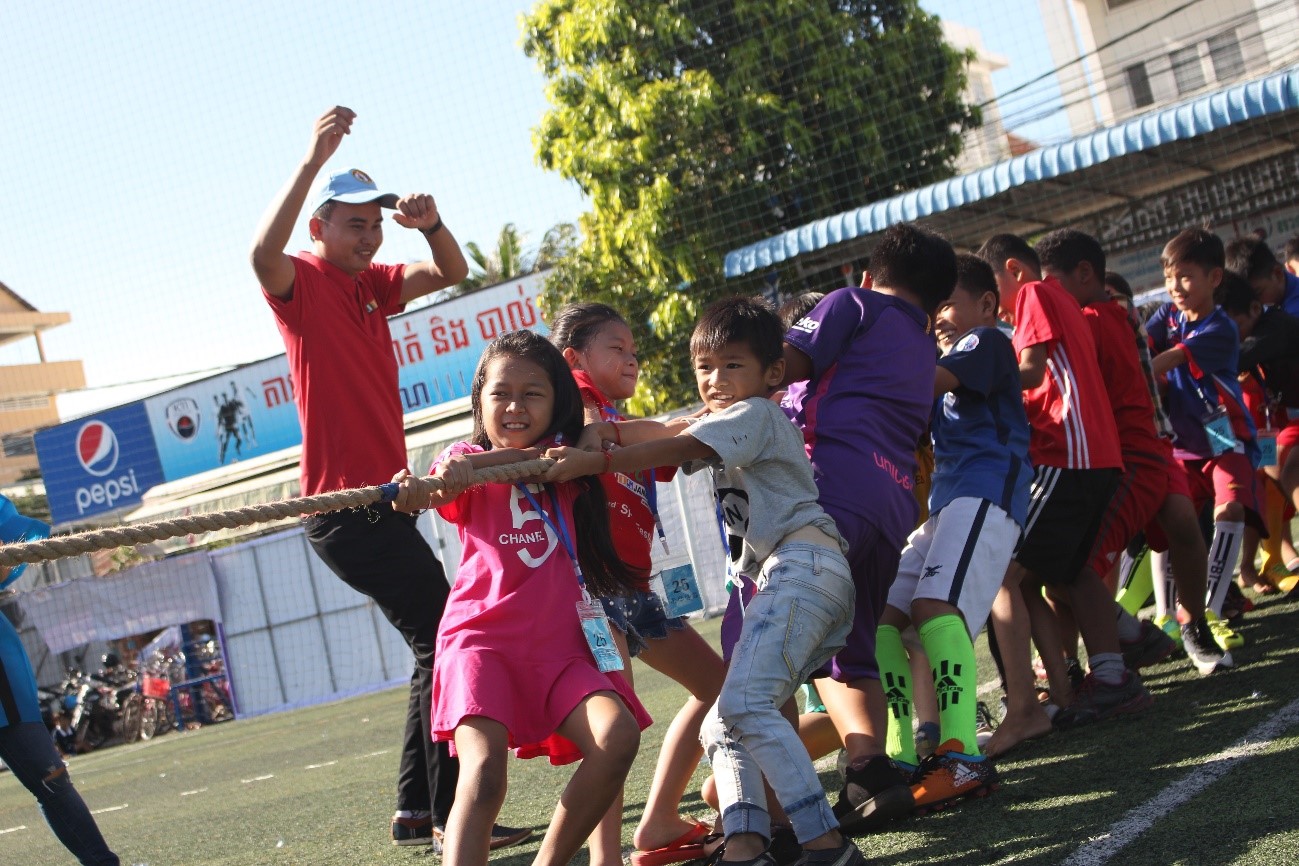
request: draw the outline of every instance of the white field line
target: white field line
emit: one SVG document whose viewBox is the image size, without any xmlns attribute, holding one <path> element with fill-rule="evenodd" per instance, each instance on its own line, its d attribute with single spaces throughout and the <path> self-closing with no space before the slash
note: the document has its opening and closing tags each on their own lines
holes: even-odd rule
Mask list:
<svg viewBox="0 0 1299 866">
<path fill-rule="evenodd" d="M 322 763 L 314 764 L 310 765 L 306 765 L 305 769 L 309 770 L 321 768 L 330 766 L 334 765 L 338 762 L 336 760 Z"/>
<path fill-rule="evenodd" d="M 1237 766 L 1267 749 L 1276 737 L 1299 723 L 1299 699 L 1295 699 L 1272 716 L 1255 727 L 1228 748 L 1208 758 L 1204 764 L 1145 803 L 1133 809 L 1113 824 L 1105 834 L 1087 841 L 1062 862 L 1062 866 L 1101 866 L 1111 860 L 1118 852 L 1141 836 L 1158 820 L 1190 800 Z"/>
<path fill-rule="evenodd" d="M 122 810 L 129 808 L 129 804 L 123 804 L 115 806 L 107 807 L 91 811 L 91 815 L 97 815 Z"/>
<path fill-rule="evenodd" d="M 8 828 L 0 829 L 0 835 L 21 831 L 27 830 L 29 828 L 25 825 L 20 825 Z"/>
</svg>

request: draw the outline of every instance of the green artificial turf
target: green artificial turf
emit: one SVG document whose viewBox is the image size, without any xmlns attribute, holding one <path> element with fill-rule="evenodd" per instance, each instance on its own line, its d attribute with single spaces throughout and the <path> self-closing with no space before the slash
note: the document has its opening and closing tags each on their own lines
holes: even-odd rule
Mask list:
<svg viewBox="0 0 1299 866">
<path fill-rule="evenodd" d="M 406 700 L 400 688 L 291 712 L 228 723 L 78 757 L 71 762 L 74 781 L 93 810 L 121 807 L 98 815 L 100 827 L 125 864 L 232 864 L 421 864 L 434 862 L 426 848 L 392 847 L 388 826 Z M 1004 784 L 998 793 L 955 809 L 901 822 L 892 831 L 858 840 L 871 864 L 1060 863 L 1089 838 L 1100 836 L 1127 813 L 1201 769 L 1207 761 L 1299 696 L 1299 600 L 1267 600 L 1239 628 L 1251 643 L 1236 653 L 1238 669 L 1201 679 L 1179 658 L 1146 670 L 1156 707 L 1138 718 L 1113 721 L 1028 743 L 998 764 Z M 1124 864 L 1248 863 L 1275 866 L 1299 862 L 1299 729 L 1292 725 L 1261 755 L 1243 763 L 1154 825 L 1109 862 Z M 537 760 L 511 762 L 510 789 L 501 822 L 537 828 L 529 844 L 495 853 L 494 863 L 529 863 L 571 768 L 555 768 Z M 73 862 L 46 828 L 31 796 L 7 773 L 0 776 L 0 863 L 27 866 Z M 651 776 L 662 730 L 684 698 L 683 690 L 638 664 L 636 679 L 643 703 L 659 723 L 644 733 L 641 752 L 628 780 L 624 843 L 629 843 Z M 682 810 L 703 817 L 710 813 L 692 792 Z M 698 624 L 707 639 L 717 640 L 718 619 Z M 828 790 L 838 790 L 833 770 L 821 773 Z M 980 668 L 988 674 L 987 654 L 980 643 Z"/>
</svg>

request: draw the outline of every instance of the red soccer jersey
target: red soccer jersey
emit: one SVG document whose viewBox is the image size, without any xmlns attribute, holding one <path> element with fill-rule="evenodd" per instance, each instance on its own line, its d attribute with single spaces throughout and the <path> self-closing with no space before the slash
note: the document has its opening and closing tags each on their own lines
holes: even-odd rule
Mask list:
<svg viewBox="0 0 1299 866">
<path fill-rule="evenodd" d="M 638 575 L 641 591 L 648 591 L 652 564 L 651 548 L 656 530 L 650 497 L 657 492 L 652 488 L 655 481 L 671 481 L 675 474 L 675 469 L 670 467 L 628 475 L 621 473 L 599 475 L 609 506 L 611 537 L 620 559 Z M 613 404 L 594 384 L 584 370 L 574 370 L 573 374 L 584 402 L 597 404 L 605 421 L 625 420 Z"/>
<path fill-rule="evenodd" d="M 286 349 L 303 438 L 301 465 L 301 495 L 384 483 L 407 464 L 402 411 L 398 391 L 398 373 L 386 317 L 404 309 L 400 301 L 404 265 L 373 265 L 354 278 L 315 255 L 303 252 L 293 257 L 295 276 L 291 298 L 284 300 L 263 292 L 275 315 Z"/>
<path fill-rule="evenodd" d="M 1149 388 L 1136 346 L 1136 337 L 1125 310 L 1114 301 L 1102 301 L 1081 308 L 1093 334 L 1099 366 L 1117 427 L 1120 446 L 1125 462 L 1143 458 L 1162 464 L 1166 449 L 1159 439 L 1154 424 L 1155 412 Z"/>
<path fill-rule="evenodd" d="M 1075 469 L 1123 468 L 1118 435 L 1099 369 L 1093 339 L 1078 302 L 1056 281 L 1050 278 L 1022 286 L 1015 303 L 1015 329 L 1013 343 L 1017 356 L 1025 349 L 1042 344 L 1047 351 L 1046 373 L 1040 386 L 1024 392 L 1025 407 L 1031 428 L 1030 455 L 1033 465 Z"/>
</svg>

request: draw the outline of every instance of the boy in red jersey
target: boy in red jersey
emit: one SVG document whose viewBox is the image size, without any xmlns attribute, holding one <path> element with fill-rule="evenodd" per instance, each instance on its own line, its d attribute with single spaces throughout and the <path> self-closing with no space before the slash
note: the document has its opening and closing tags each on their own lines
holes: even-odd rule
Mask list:
<svg viewBox="0 0 1299 866">
<path fill-rule="evenodd" d="M 1030 456 L 1035 468 L 1027 525 L 991 614 L 999 647 L 1007 696 L 1007 715 L 987 745 L 984 753 L 994 758 L 1026 739 L 1049 733 L 1052 721 L 1037 700 L 1029 654 L 1030 628 L 1048 666 L 1053 701 L 1060 707 L 1074 703 L 1059 647 L 1060 639 L 1054 615 L 1040 593 L 1044 583 L 1057 584 L 1077 611 L 1089 611 L 1098 622 L 1079 622 L 1092 651 L 1089 662 L 1102 683 L 1113 679 L 1117 664 L 1117 694 L 1105 704 L 1140 708 L 1151 700 L 1137 676 L 1123 674 L 1122 658 L 1113 625 L 1112 608 L 1105 608 L 1104 625 L 1094 613 L 1098 597 L 1110 601 L 1102 583 L 1082 578 L 1107 503 L 1116 486 L 1123 465 L 1114 418 L 1105 393 L 1092 340 L 1078 303 L 1053 279 L 1040 280 L 1037 253 L 1018 236 L 1002 234 L 989 239 L 978 253 L 996 272 L 1003 313 L 1012 315 L 1026 411 L 1031 429 Z"/>
<path fill-rule="evenodd" d="M 1171 445 L 1156 432 L 1154 404 L 1126 310 L 1110 300 L 1104 281 L 1105 255 L 1098 241 L 1085 233 L 1067 229 L 1049 233 L 1035 247 L 1045 274 L 1060 283 L 1080 304 L 1093 335 L 1097 356 L 1117 427 L 1124 465 L 1121 482 L 1108 506 L 1086 570 L 1098 576 L 1109 571 L 1132 538 L 1153 519 L 1171 546 L 1194 548 L 1199 538 L 1199 527 L 1185 475 L 1173 459 Z M 1194 666 L 1203 676 L 1232 663 L 1215 644 L 1200 601 L 1204 593 L 1203 563 L 1198 571 L 1186 568 L 1181 590 L 1191 619 L 1181 630 L 1183 645 Z M 1176 647 L 1172 639 L 1154 625 L 1141 623 L 1117 605 L 1101 605 L 1101 609 L 1118 609 L 1118 634 L 1127 666 L 1133 669 L 1165 659 Z M 1057 720 L 1057 727 L 1092 719 L 1084 705 L 1075 712 L 1066 711 Z M 1085 697 L 1104 700 L 1105 692 L 1087 691 Z M 1109 714 L 1102 703 L 1095 716 L 1102 718 Z"/>
</svg>

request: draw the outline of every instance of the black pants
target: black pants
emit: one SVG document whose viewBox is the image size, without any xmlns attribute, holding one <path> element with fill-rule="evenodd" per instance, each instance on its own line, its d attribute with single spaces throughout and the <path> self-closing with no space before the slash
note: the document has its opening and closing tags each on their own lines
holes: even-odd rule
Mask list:
<svg viewBox="0 0 1299 866">
<path fill-rule="evenodd" d="M 347 584 L 375 601 L 389 621 L 399 630 L 414 653 L 415 667 L 412 676 L 397 787 L 397 810 L 430 811 L 435 822 L 444 825 L 452 805 L 460 763 L 450 755 L 447 742 L 432 743 L 430 719 L 432 672 L 437 630 L 450 590 L 440 563 L 415 526 L 415 517 L 395 511 L 387 503 L 360 510 L 350 510 L 309 517 L 305 522 L 307 539 L 325 564 Z"/>
</svg>

